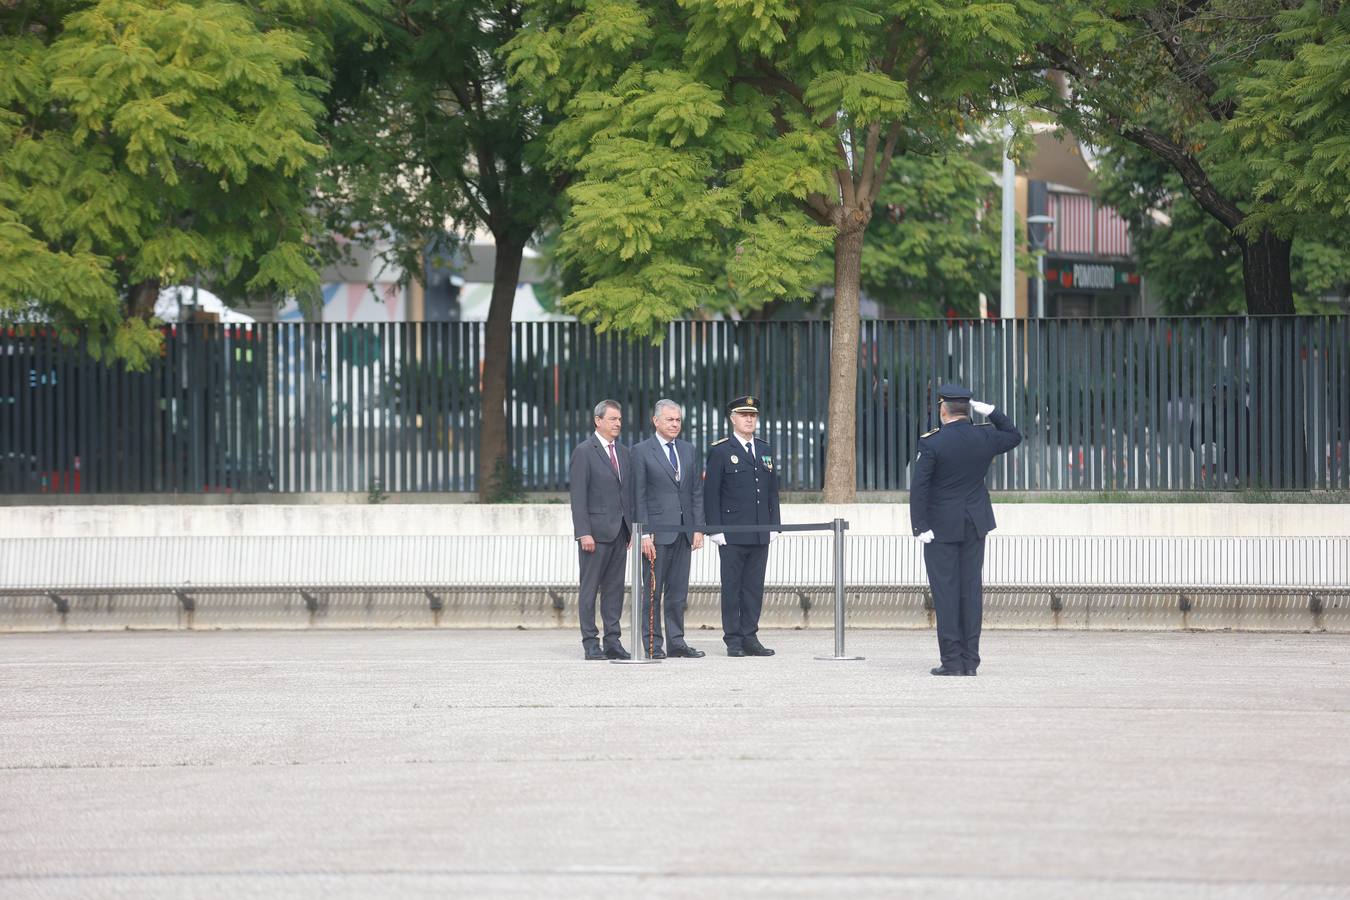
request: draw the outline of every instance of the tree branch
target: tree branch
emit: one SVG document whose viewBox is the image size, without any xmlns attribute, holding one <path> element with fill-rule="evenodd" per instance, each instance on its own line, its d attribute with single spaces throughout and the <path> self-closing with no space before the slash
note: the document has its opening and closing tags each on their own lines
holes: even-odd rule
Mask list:
<svg viewBox="0 0 1350 900">
<path fill-rule="evenodd" d="M 884 184 L 894 153 L 902 123 L 894 122 L 889 126 L 886 143 L 879 159 L 871 158 L 865 164 L 859 194 L 866 197 L 869 205 Z M 926 46 L 920 44 L 906 69 L 905 82 L 909 90 L 913 92 L 916 81 L 929 59 L 929 52 Z M 875 147 L 875 140 L 869 135 L 869 158 Z"/>
<path fill-rule="evenodd" d="M 1189 192 L 1201 206 L 1230 230 L 1235 230 L 1247 217 L 1234 203 L 1220 193 L 1197 160 L 1173 142 L 1152 130 L 1108 117 L 1108 123 L 1124 138 L 1145 149 L 1172 167 L 1181 177 Z"/>
<path fill-rule="evenodd" d="M 880 123 L 874 122 L 868 127 L 864 155 L 859 173 L 858 188 L 857 192 L 861 201 L 870 204 L 873 185 L 881 183 L 875 181 L 877 148 L 880 141 Z"/>
<path fill-rule="evenodd" d="M 1223 122 L 1231 118 L 1235 111 L 1235 103 L 1231 100 L 1218 101 L 1213 98 L 1218 92 L 1218 85 L 1200 63 L 1193 59 L 1184 46 L 1183 37 L 1162 14 L 1156 11 L 1143 13 L 1142 19 L 1149 27 L 1167 55 L 1174 61 L 1177 73 L 1183 82 L 1190 85 L 1200 94 L 1204 107 L 1215 121 Z"/>
<path fill-rule="evenodd" d="M 1109 129 L 1146 150 L 1173 168 L 1181 177 L 1188 191 L 1203 208 L 1230 230 L 1236 229 L 1247 216 L 1235 204 L 1220 193 L 1211 181 L 1197 159 L 1174 142 L 1149 128 L 1128 122 L 1125 116 L 1117 112 L 1102 111 L 1103 122 Z M 1085 85 L 1092 85 L 1095 80 L 1087 70 L 1065 51 L 1055 45 L 1041 45 L 1037 48 L 1058 66 Z"/>
<path fill-rule="evenodd" d="M 895 149 L 901 129 L 900 122 L 894 122 L 888 131 L 886 142 L 877 167 L 877 173 L 873 183 L 875 188 L 871 185 L 867 186 L 874 196 L 879 192 L 880 188 L 884 183 L 894 156 Z"/>
<path fill-rule="evenodd" d="M 832 217 L 828 199 L 823 193 L 812 193 L 803 201 L 799 201 L 802 208 L 807 215 L 821 225 L 831 226 L 835 224 Z"/>
<path fill-rule="evenodd" d="M 840 157 L 842 165 L 834 171 L 840 194 L 840 201 L 843 205 L 852 207 L 856 206 L 856 194 L 852 172 L 842 140 L 842 138 L 835 143 L 836 154 Z"/>
<path fill-rule="evenodd" d="M 779 71 L 766 60 L 758 59 L 755 63 L 755 68 L 771 82 L 777 85 L 778 89 L 786 92 L 804 106 L 804 89 Z"/>
</svg>

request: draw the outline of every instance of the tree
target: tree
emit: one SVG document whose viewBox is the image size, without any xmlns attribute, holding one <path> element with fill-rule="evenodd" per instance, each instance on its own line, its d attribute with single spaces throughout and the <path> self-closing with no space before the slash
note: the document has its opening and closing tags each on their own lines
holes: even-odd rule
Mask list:
<svg viewBox="0 0 1350 900">
<path fill-rule="evenodd" d="M 978 316 L 978 295 L 997 296 L 1000 285 L 1000 190 L 990 173 L 999 167 L 999 143 L 978 139 L 971 144 L 937 156 L 909 154 L 896 157 L 890 177 L 880 192 L 862 257 L 861 272 L 862 290 L 870 297 L 905 315 L 928 317 L 945 316 L 950 310 L 963 317 Z M 1025 267 L 1031 260 L 1022 254 L 1018 259 Z"/>
<path fill-rule="evenodd" d="M 147 323 L 160 287 L 206 272 L 217 290 L 276 295 L 318 287 L 306 208 L 314 163 L 324 152 L 315 128 L 322 82 L 311 58 L 322 54 L 317 36 L 284 26 L 283 16 L 238 2 L 130 0 L 44 2 L 22 0 L 0 7 L 0 271 L 0 307 L 13 313 L 35 312 L 69 334 L 79 328 L 95 353 L 141 365 L 161 339 Z M 345 4 L 278 3 L 284 14 L 321 22 Z"/>
<path fill-rule="evenodd" d="M 1245 311 L 1241 250 L 1224 227 L 1198 205 L 1171 168 L 1137 146 L 1123 142 L 1103 149 L 1098 159 L 1097 175 L 1102 199 L 1116 209 L 1129 224 L 1136 257 L 1149 280 L 1150 294 L 1159 297 L 1165 313 L 1185 315 L 1238 315 Z M 1294 242 L 1291 254 L 1291 281 L 1295 310 L 1301 314 L 1326 313 L 1326 297 L 1344 296 L 1350 287 L 1350 233 L 1332 228 L 1321 236 L 1309 235 Z"/>
<path fill-rule="evenodd" d="M 575 173 L 560 250 L 589 284 L 566 299 L 582 319 L 639 335 L 653 335 L 670 319 L 689 312 L 726 290 L 744 307 L 810 295 L 812 263 L 833 246 L 835 291 L 828 409 L 832 434 L 824 485 L 827 502 L 848 502 L 856 492 L 853 421 L 859 330 L 859 292 L 864 236 L 896 155 L 951 148 L 968 123 L 989 114 L 990 86 L 1002 77 L 1007 60 L 1025 51 L 1027 19 L 1045 11 L 1031 0 L 1003 3 L 944 0 L 821 2 L 690 0 L 676 4 L 630 0 L 534 0 L 531 25 L 509 48 L 513 76 L 567 115 L 550 142 L 555 164 Z"/>
<path fill-rule="evenodd" d="M 492 292 L 485 337 L 479 458 L 479 494 L 491 501 L 508 478 L 506 392 L 513 304 L 525 246 L 554 218 L 557 199 L 569 178 L 551 173 L 541 159 L 552 121 L 525 91 L 506 80 L 500 49 L 522 29 L 520 4 L 506 0 L 394 0 L 382 12 L 380 41 L 372 43 L 355 33 L 329 102 L 334 155 L 323 199 L 333 228 L 355 234 L 352 225 L 393 242 L 392 254 L 413 277 L 421 277 L 423 258 L 448 254 L 461 238 L 482 227 L 492 234 L 496 245 Z"/>
<path fill-rule="evenodd" d="M 1255 179 L 1257 195 L 1281 197 L 1282 202 L 1255 209 L 1256 219 L 1294 230 L 1305 219 L 1344 226 L 1350 219 L 1350 89 L 1350 7 L 1339 0 L 1320 2 L 1307 2 L 1275 15 L 1271 54 L 1256 61 L 1253 72 L 1237 81 L 1238 105 L 1229 128 Z M 1284 222 L 1276 218 L 1277 214 L 1291 217 Z"/>
<path fill-rule="evenodd" d="M 1246 310 L 1251 313 L 1294 313 L 1290 263 L 1292 241 L 1310 226 L 1305 214 L 1317 197 L 1321 208 L 1346 216 L 1344 163 L 1350 156 L 1346 143 L 1344 77 L 1328 70 L 1344 53 L 1344 13 L 1335 2 L 1337 22 L 1318 24 L 1320 4 L 1232 0 L 1074 0 L 1055 21 L 1057 25 L 1040 44 L 1042 63 L 1071 75 L 1068 91 L 1036 88 L 1024 97 L 1056 112 L 1075 133 L 1101 143 L 1122 139 L 1141 147 L 1172 169 L 1196 203 L 1222 226 L 1241 252 Z M 1331 203 L 1327 171 L 1339 166 L 1341 191 Z M 1328 129 L 1306 119 L 1305 102 L 1329 117 Z M 1311 48 L 1321 37 L 1335 40 L 1335 47 Z"/>
</svg>

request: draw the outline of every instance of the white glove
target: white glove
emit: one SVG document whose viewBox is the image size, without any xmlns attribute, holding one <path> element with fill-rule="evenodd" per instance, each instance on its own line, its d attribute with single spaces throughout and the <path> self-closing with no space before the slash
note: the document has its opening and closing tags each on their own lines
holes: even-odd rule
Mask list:
<svg viewBox="0 0 1350 900">
<path fill-rule="evenodd" d="M 971 408 L 977 413 L 983 416 L 987 416 L 995 409 L 994 405 L 980 401 L 972 400 L 971 403 Z"/>
<path fill-rule="evenodd" d="M 725 546 L 726 542 L 725 535 L 720 533 L 715 533 L 707 535 L 712 542 L 718 546 Z"/>
<path fill-rule="evenodd" d="M 768 542 L 771 543 L 779 537 L 779 532 L 772 531 L 768 533 Z"/>
<path fill-rule="evenodd" d="M 934 540 L 935 536 L 933 531 L 930 529 L 916 536 L 921 543 L 926 544 L 930 543 Z"/>
</svg>

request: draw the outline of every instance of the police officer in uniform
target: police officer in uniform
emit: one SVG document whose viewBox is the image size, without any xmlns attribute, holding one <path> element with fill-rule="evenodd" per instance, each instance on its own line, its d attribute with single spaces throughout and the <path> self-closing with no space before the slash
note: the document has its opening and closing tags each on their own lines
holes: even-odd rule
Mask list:
<svg viewBox="0 0 1350 900">
<path fill-rule="evenodd" d="M 936 614 L 941 665 L 930 671 L 936 676 L 976 675 L 980 660 L 979 649 L 982 609 L 982 568 L 986 534 L 997 526 L 985 480 L 993 458 L 1018 446 L 1023 437 L 1009 419 L 990 404 L 974 401 L 970 390 L 952 383 L 939 387 L 939 427 L 920 437 L 909 502 L 913 533 L 924 545 L 924 556 Z M 971 422 L 972 409 L 990 420 L 978 426 Z"/>
<path fill-rule="evenodd" d="M 717 525 L 781 524 L 776 463 L 769 444 L 753 436 L 759 421 L 760 399 L 749 395 L 734 399 L 726 407 L 734 435 L 713 442 L 706 461 L 704 493 L 706 528 L 709 538 L 719 546 L 722 585 L 721 602 L 724 636 L 728 657 L 773 656 L 774 650 L 764 647 L 756 636 L 762 607 L 768 546 L 778 533 L 719 533 Z"/>
</svg>

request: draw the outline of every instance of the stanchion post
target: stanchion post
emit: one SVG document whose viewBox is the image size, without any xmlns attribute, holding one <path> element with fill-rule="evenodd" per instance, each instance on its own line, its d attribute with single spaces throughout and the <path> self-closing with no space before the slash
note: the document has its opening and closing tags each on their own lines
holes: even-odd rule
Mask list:
<svg viewBox="0 0 1350 900">
<path fill-rule="evenodd" d="M 834 655 L 829 657 L 821 656 L 816 659 L 844 661 L 863 660 L 862 656 L 847 656 L 845 651 L 845 543 L 846 521 L 837 517 L 833 521 L 834 605 Z"/>
<path fill-rule="evenodd" d="M 633 523 L 631 539 L 630 562 L 632 569 L 632 600 L 630 606 L 631 632 L 630 643 L 632 647 L 631 654 L 632 658 L 627 660 L 610 660 L 615 663 L 632 664 L 659 663 L 659 660 L 648 658 L 646 648 L 642 640 L 641 623 L 642 557 L 641 545 L 643 534 L 643 523 Z"/>
</svg>

